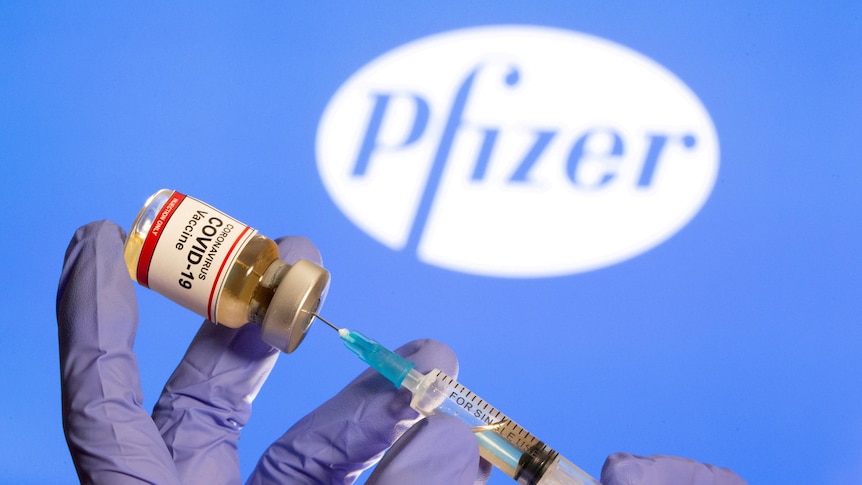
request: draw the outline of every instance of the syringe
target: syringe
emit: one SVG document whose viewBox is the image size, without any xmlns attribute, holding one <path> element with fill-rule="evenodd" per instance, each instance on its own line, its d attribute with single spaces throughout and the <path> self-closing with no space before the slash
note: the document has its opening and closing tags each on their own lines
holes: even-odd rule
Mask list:
<svg viewBox="0 0 862 485">
<path fill-rule="evenodd" d="M 410 406 L 424 416 L 444 414 L 459 418 L 470 426 L 478 441 L 481 456 L 522 485 L 601 485 L 597 481 L 452 378 L 436 369 L 424 375 L 413 368 L 414 364 L 358 332 L 337 327 L 317 314 L 313 315 L 337 331 L 345 346 L 394 384 L 396 388 L 405 387 L 413 394 Z"/>
</svg>

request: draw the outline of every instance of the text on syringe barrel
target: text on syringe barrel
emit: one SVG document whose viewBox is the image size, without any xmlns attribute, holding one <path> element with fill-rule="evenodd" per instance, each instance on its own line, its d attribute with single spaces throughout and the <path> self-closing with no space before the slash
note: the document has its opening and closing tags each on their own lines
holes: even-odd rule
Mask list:
<svg viewBox="0 0 862 485">
<path fill-rule="evenodd" d="M 522 483 L 534 483 L 557 454 L 528 432 L 468 389 L 441 371 L 435 370 L 427 375 L 421 388 L 415 392 L 411 406 L 424 415 L 443 414 L 456 416 L 473 428 L 481 445 L 480 455 L 508 475 Z"/>
</svg>

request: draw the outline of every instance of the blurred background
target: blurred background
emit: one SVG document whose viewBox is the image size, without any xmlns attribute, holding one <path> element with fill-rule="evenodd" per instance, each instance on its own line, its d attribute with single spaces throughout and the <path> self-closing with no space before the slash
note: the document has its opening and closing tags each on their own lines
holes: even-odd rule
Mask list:
<svg viewBox="0 0 862 485">
<path fill-rule="evenodd" d="M 333 280 L 324 314 L 335 323 L 359 330 L 393 348 L 414 338 L 431 337 L 448 343 L 460 357 L 460 381 L 597 478 L 607 455 L 616 452 L 679 455 L 731 468 L 751 483 L 862 483 L 862 309 L 861 138 L 862 112 L 862 8 L 858 2 L 722 2 L 707 6 L 692 2 L 491 1 L 430 3 L 383 1 L 372 5 L 343 2 L 151 5 L 62 2 L 0 2 L 0 145 L 5 223 L 2 305 L 8 313 L 0 338 L 0 480 L 4 483 L 76 483 L 61 425 L 55 308 L 56 285 L 67 243 L 78 225 L 109 218 L 127 228 L 147 197 L 160 188 L 172 188 L 201 199 L 273 237 L 303 234 L 318 244 Z M 421 263 L 412 252 L 394 251 L 367 235 L 340 211 L 324 187 L 315 160 L 315 138 L 323 111 L 339 87 L 370 61 L 410 41 L 456 29 L 511 24 L 545 26 L 589 34 L 628 47 L 670 70 L 698 96 L 715 124 L 720 146 L 720 167 L 713 191 L 700 212 L 669 240 L 631 259 L 585 273 L 526 279 L 474 276 Z M 328 329 L 314 327 L 296 353 L 283 355 L 260 395 L 240 443 L 243 477 L 248 475 L 264 449 L 298 419 L 335 393 L 364 368 Z M 136 343 L 147 408 L 151 408 L 198 326 L 200 318 L 146 289 L 139 288 L 140 328 Z M 514 483 L 496 470 L 490 484 Z"/>
</svg>

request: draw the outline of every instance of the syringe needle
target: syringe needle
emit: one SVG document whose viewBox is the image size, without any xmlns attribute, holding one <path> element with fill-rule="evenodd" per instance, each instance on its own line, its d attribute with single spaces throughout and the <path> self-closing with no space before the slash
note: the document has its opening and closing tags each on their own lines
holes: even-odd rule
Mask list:
<svg viewBox="0 0 862 485">
<path fill-rule="evenodd" d="M 311 311 L 311 315 L 316 318 L 323 322 L 330 327 L 337 331 L 341 330 L 340 329 L 330 322 L 316 313 L 312 312 Z"/>
</svg>

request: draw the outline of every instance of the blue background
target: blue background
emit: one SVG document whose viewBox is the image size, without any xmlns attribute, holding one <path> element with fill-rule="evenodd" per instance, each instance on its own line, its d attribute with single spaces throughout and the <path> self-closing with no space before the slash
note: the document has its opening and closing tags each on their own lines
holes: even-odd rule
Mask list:
<svg viewBox="0 0 862 485">
<path fill-rule="evenodd" d="M 75 483 L 76 476 L 62 435 L 54 297 L 65 247 L 77 226 L 104 217 L 127 227 L 148 195 L 162 187 L 175 188 L 204 200 L 270 235 L 303 234 L 315 240 L 334 279 L 324 314 L 338 324 L 357 329 L 391 346 L 426 335 L 449 343 L 461 357 L 461 381 L 596 477 L 607 454 L 619 451 L 681 455 L 733 468 L 751 483 L 862 483 L 862 331 L 860 327 L 862 168 L 862 8 L 858 2 L 717 2 L 708 7 L 689 2 L 443 2 L 387 2 L 366 5 L 334 3 L 180 6 L 45 2 L 0 2 L 0 159 L 2 163 L 2 307 L 7 314 L 0 342 L 0 481 L 7 483 Z M 712 196 L 694 220 L 667 242 L 631 260 L 593 272 L 549 279 L 517 280 L 476 277 L 422 265 L 413 254 L 394 253 L 360 231 L 336 208 L 322 186 L 314 161 L 315 132 L 323 109 L 335 90 L 362 65 L 407 41 L 456 28 L 506 23 L 545 25 L 590 33 L 629 47 L 664 65 L 693 89 L 711 114 L 720 138 L 721 168 Z M 241 440 L 243 475 L 247 476 L 263 449 L 296 420 L 341 388 L 362 366 L 328 330 L 315 327 L 297 353 L 283 357 L 255 403 L 254 415 Z M 201 320 L 151 291 L 139 289 L 141 323 L 137 343 L 147 407 L 151 407 Z M 513 483 L 497 471 L 491 483 Z"/>
</svg>

